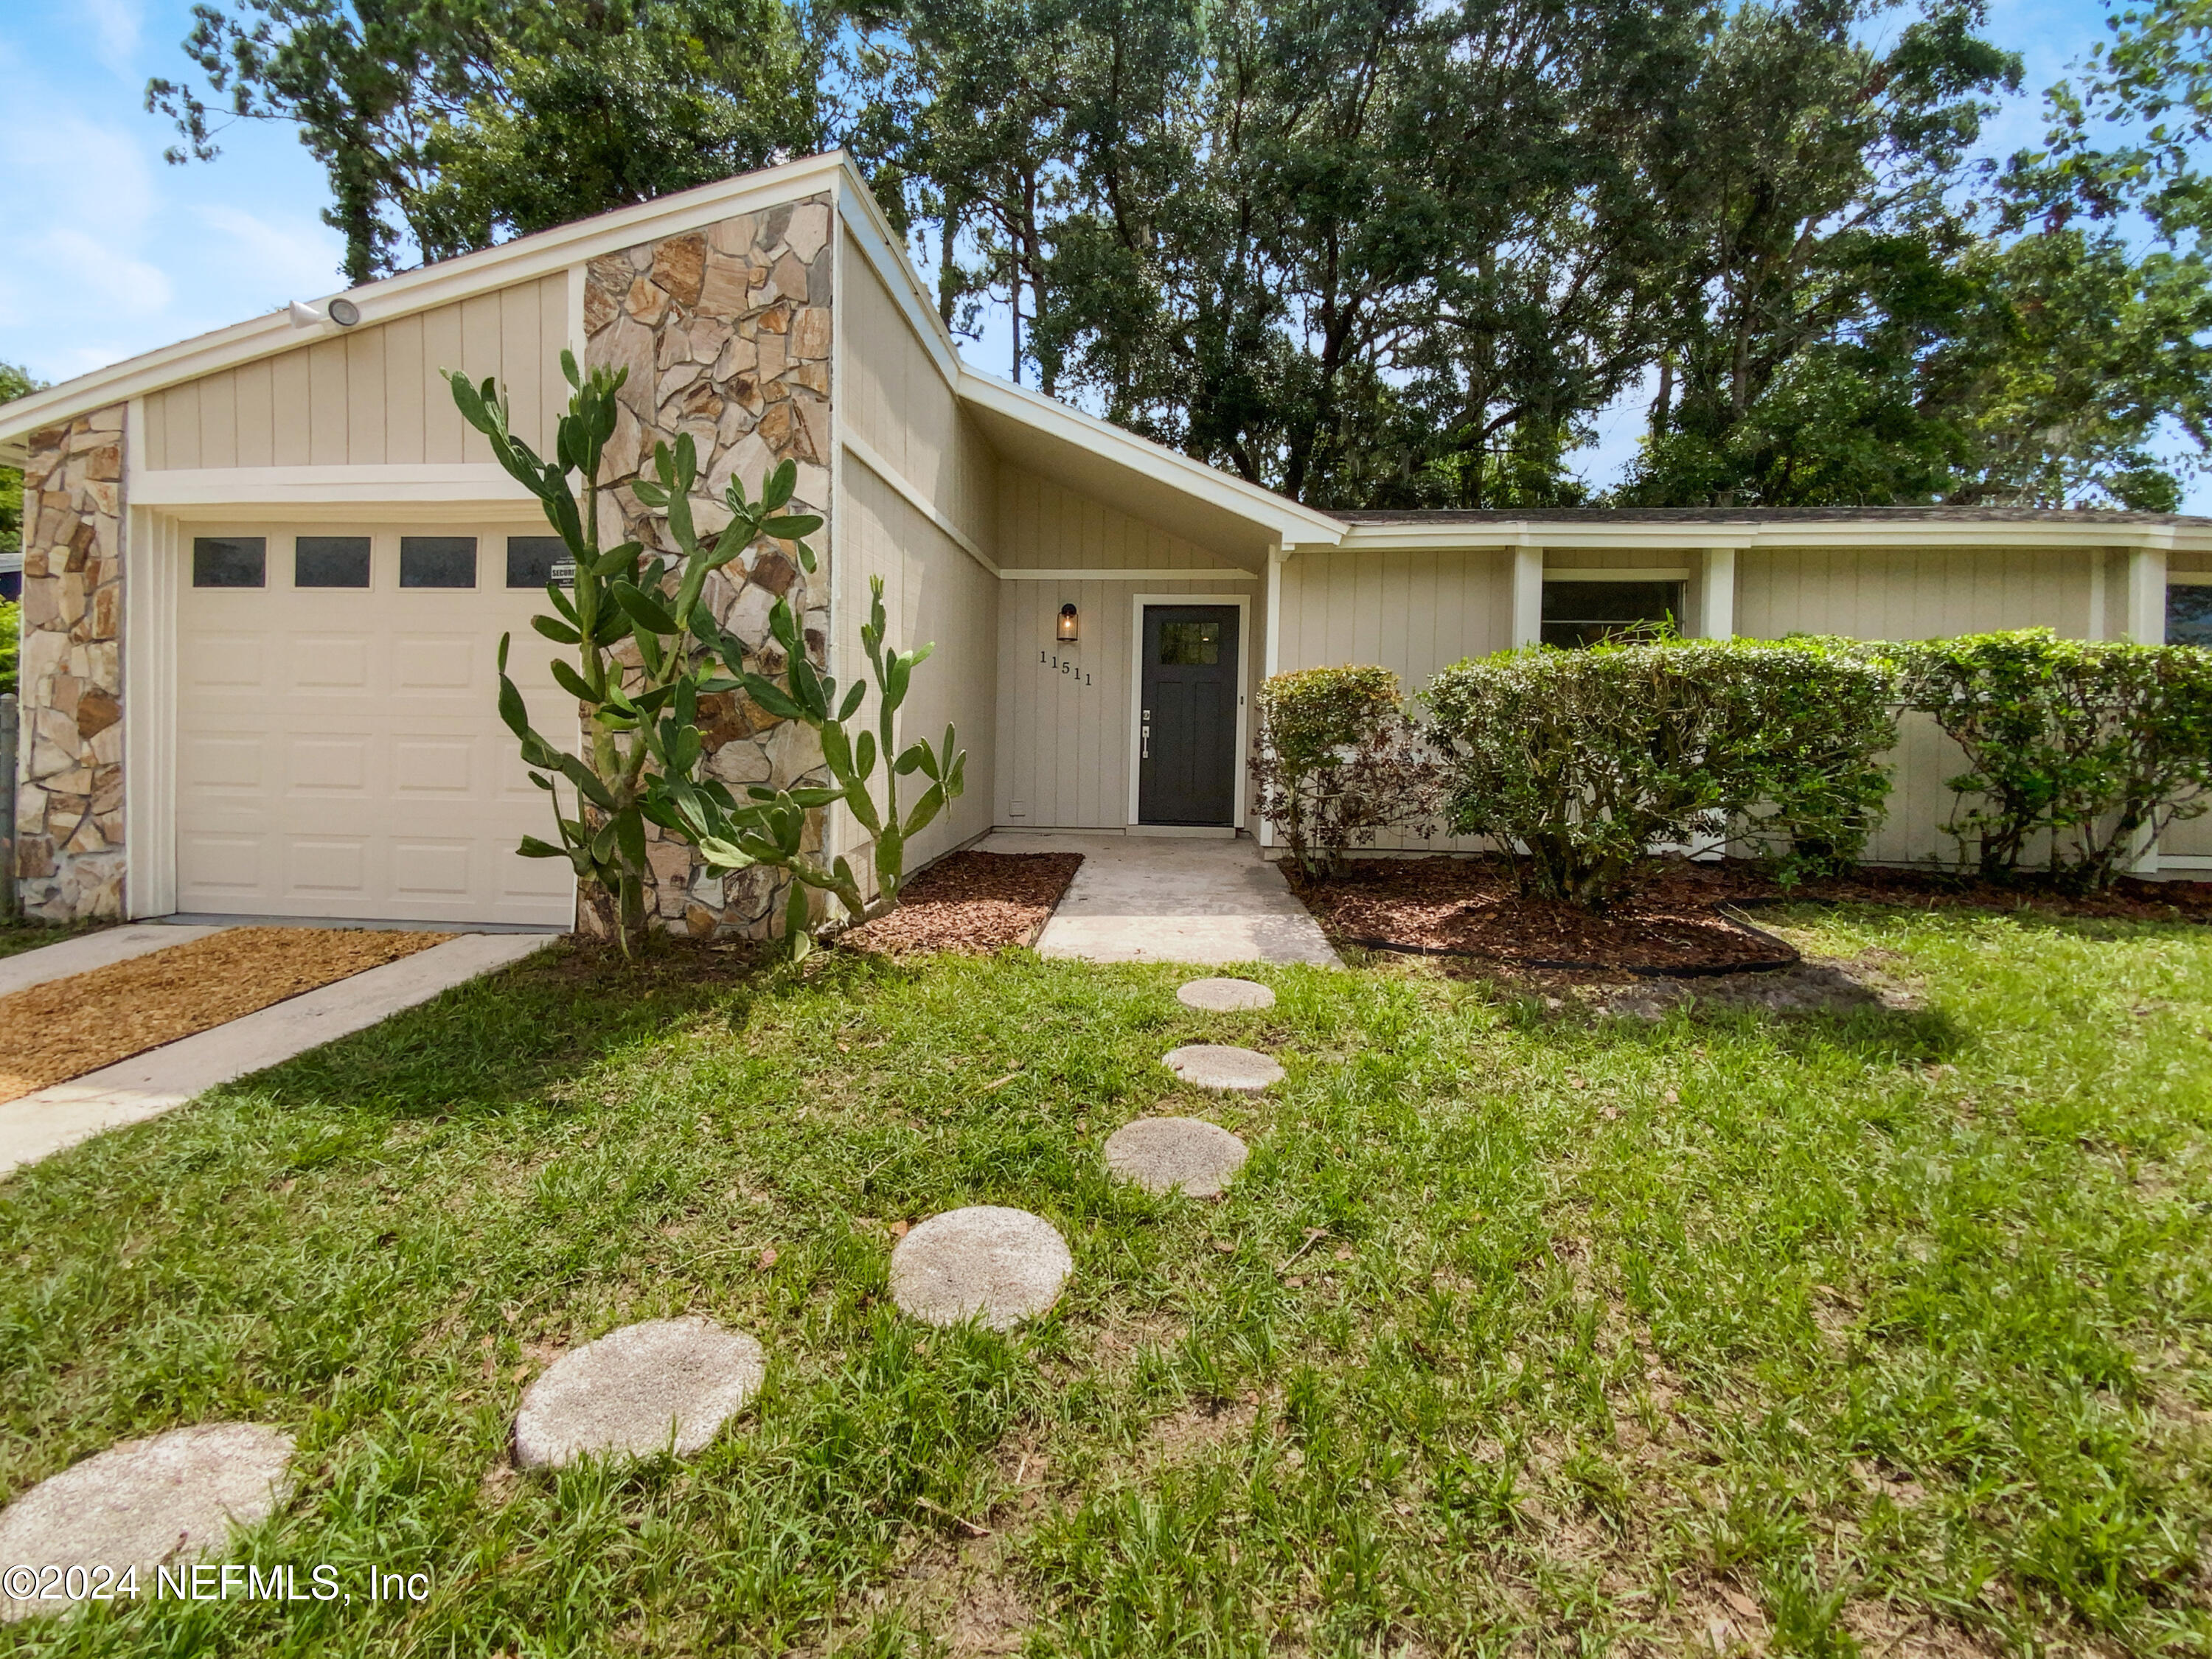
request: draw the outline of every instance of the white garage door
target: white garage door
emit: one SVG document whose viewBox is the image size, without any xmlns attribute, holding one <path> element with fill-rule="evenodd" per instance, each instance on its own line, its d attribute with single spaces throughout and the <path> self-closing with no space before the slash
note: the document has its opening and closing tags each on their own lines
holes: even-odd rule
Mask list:
<svg viewBox="0 0 2212 1659">
<path fill-rule="evenodd" d="M 496 714 L 495 649 L 502 631 L 515 635 L 511 667 L 543 732 L 574 731 L 574 703 L 554 689 L 544 665 L 556 648 L 529 629 L 529 617 L 545 607 L 542 572 L 558 544 L 499 527 L 255 526 L 187 537 L 179 604 L 177 818 L 178 904 L 180 911 L 418 921 L 568 925 L 573 919 L 573 879 L 564 861 L 523 860 L 514 850 L 524 833 L 553 839 L 550 809 Z"/>
</svg>

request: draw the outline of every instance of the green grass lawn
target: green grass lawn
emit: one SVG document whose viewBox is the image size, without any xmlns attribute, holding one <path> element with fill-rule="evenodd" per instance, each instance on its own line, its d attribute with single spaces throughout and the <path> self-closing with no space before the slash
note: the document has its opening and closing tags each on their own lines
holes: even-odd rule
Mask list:
<svg viewBox="0 0 2212 1659">
<path fill-rule="evenodd" d="M 160 1604 L 0 1628 L 0 1650 L 94 1654 L 1055 1653 L 2202 1653 L 2212 1649 L 2212 934 L 2185 928 L 1866 910 L 1783 914 L 1798 943 L 1918 983 L 1925 1009 L 1793 1018 L 1601 1020 L 1411 964 L 1266 972 L 1281 1001 L 1267 1015 L 1204 1016 L 1175 1002 L 1176 971 L 998 958 L 702 974 L 689 954 L 627 973 L 554 954 L 0 1185 L 0 1497 L 121 1439 L 221 1416 L 273 1420 L 301 1436 L 300 1491 L 246 1546 L 249 1559 L 428 1572 L 435 1589 L 419 1606 Z M 556 1352 L 630 1320 L 702 1312 L 753 1332 L 771 1356 L 763 1396 L 696 1462 L 524 1477 L 507 1468 L 505 1436 L 521 1389 Z M 886 1302 L 889 1224 L 981 1201 L 1034 1209 L 1067 1235 L 1077 1270 L 1055 1311 L 1010 1336 L 917 1328 Z M 1165 1110 L 1208 1115 L 1246 1136 L 1254 1156 L 1224 1201 L 1155 1200 L 1104 1178 L 1098 1147 L 1127 1118 Z M 1158 1056 L 1191 1040 L 1246 1041 L 1278 1054 L 1290 1079 L 1265 1100 L 1213 1100 L 1181 1090 Z"/>
</svg>

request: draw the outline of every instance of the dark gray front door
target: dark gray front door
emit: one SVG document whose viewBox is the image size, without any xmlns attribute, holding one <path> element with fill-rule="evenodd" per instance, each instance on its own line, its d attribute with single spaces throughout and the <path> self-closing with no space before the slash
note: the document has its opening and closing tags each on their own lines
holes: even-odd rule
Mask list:
<svg viewBox="0 0 2212 1659">
<path fill-rule="evenodd" d="M 1231 605 L 1158 605 L 1145 608 L 1139 741 L 1139 819 L 1149 824 L 1224 825 L 1233 823 L 1237 772 L 1238 609 Z"/>
</svg>

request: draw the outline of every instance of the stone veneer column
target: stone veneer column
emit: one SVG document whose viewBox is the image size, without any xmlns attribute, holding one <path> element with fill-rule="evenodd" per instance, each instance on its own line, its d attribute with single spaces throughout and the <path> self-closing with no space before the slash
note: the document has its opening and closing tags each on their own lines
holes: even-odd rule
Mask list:
<svg viewBox="0 0 2212 1659">
<path fill-rule="evenodd" d="M 116 405 L 32 434 L 24 476 L 24 582 L 20 684 L 21 732 L 16 875 L 26 914 L 54 921 L 121 916 L 125 875 L 120 654 L 123 405 Z"/>
<path fill-rule="evenodd" d="M 720 500 L 733 472 L 754 496 L 769 471 L 787 458 L 798 463 L 797 503 L 827 518 L 830 508 L 829 376 L 832 336 L 833 213 L 826 194 L 600 257 L 589 263 L 585 301 L 587 366 L 627 368 L 617 428 L 606 453 L 602 479 L 620 484 L 650 469 L 653 446 L 690 433 L 698 453 L 706 497 L 694 502 L 701 530 L 718 529 L 728 516 Z M 830 589 L 827 527 L 810 541 L 820 561 L 814 576 L 803 574 L 787 545 L 757 548 L 711 578 L 705 599 L 721 624 L 744 641 L 758 672 L 779 674 L 784 664 L 766 626 L 775 599 L 787 596 L 799 616 L 810 659 L 826 666 Z M 664 926 L 700 935 L 734 932 L 764 937 L 780 925 L 782 885 L 771 872 L 757 868 L 722 879 L 704 870 L 686 848 L 648 828 L 656 910 Z M 822 767 L 817 742 L 803 723 L 777 720 L 739 694 L 702 700 L 708 772 L 741 793 L 747 784 L 792 785 Z M 602 494 L 602 544 L 632 538 L 672 553 L 663 521 L 640 506 L 627 488 Z"/>
</svg>

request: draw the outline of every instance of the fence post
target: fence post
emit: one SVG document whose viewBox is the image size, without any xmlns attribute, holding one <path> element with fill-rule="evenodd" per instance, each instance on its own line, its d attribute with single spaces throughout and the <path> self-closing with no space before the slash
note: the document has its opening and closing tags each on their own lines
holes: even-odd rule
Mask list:
<svg viewBox="0 0 2212 1659">
<path fill-rule="evenodd" d="M 0 922 L 18 920 L 18 895 L 15 848 L 15 820 L 18 789 L 18 767 L 19 705 L 16 695 L 0 696 Z"/>
</svg>

